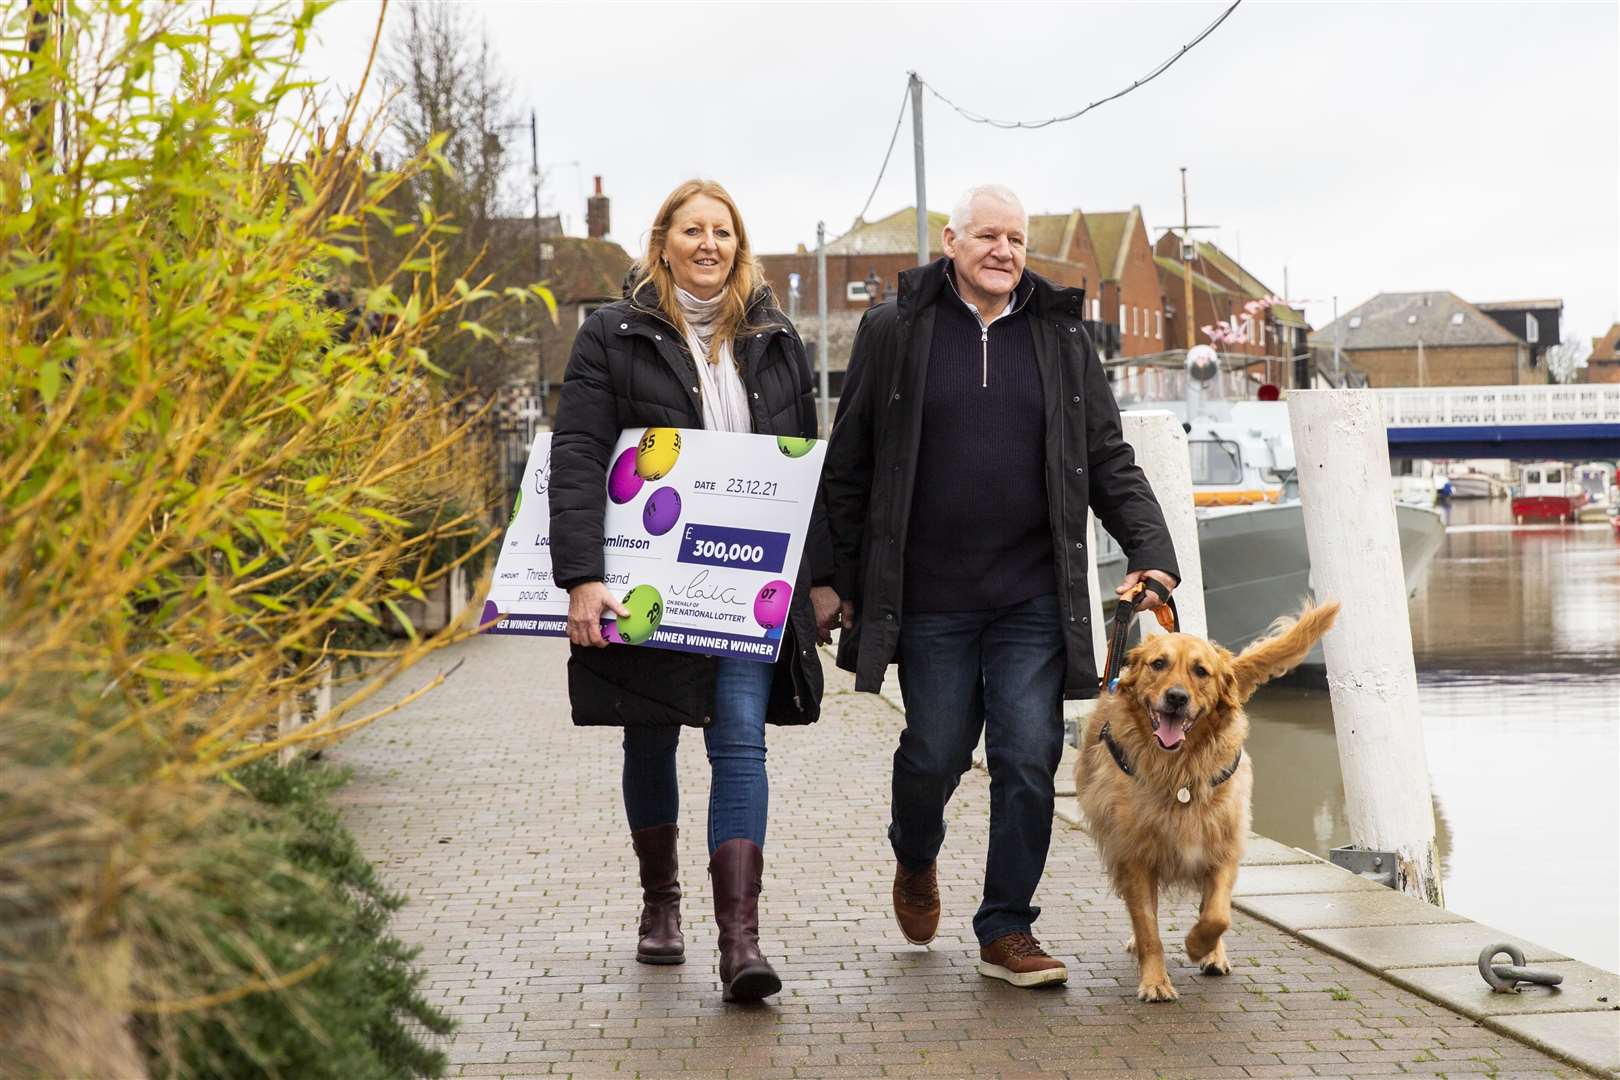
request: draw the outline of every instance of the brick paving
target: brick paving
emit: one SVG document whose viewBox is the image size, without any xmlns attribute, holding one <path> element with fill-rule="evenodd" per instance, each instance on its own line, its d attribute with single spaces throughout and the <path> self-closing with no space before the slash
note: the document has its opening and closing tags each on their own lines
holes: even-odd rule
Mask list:
<svg viewBox="0 0 1620 1080">
<path fill-rule="evenodd" d="M 466 662 L 449 683 L 328 754 L 356 774 L 339 796 L 348 823 L 390 882 L 413 898 L 394 923 L 399 936 L 421 946 L 431 999 L 461 1021 L 448 1046 L 454 1076 L 840 1078 L 930 1076 L 1210 1078 L 1403 1075 L 1529 1077 L 1581 1074 L 1238 913 L 1228 940 L 1234 974 L 1208 979 L 1183 962 L 1171 968 L 1181 1000 L 1156 1006 L 1135 1001 L 1136 968 L 1121 946 L 1129 927 L 1084 834 L 1058 826 L 1043 888 L 1037 935 L 1071 970 L 1066 988 L 1024 992 L 977 976 L 971 927 L 986 840 L 987 777 L 971 772 L 954 798 L 940 872 L 945 914 L 938 939 L 927 949 L 903 943 L 888 908 L 892 863 L 886 843 L 888 769 L 900 716 L 876 696 L 854 694 L 848 678 L 831 668 L 824 718 L 811 728 L 769 730 L 772 805 L 762 912 L 762 945 L 785 981 L 781 995 L 765 1006 L 726 1006 L 719 998 L 704 847 L 707 773 L 699 732 L 686 733 L 680 753 L 687 964 L 649 968 L 632 959 L 639 892 L 620 801 L 618 732 L 575 728 L 567 721 L 562 642 L 487 636 L 442 653 L 390 688 L 397 697 L 459 658 Z M 1162 907 L 1166 941 L 1178 940 L 1194 917 L 1191 897 Z"/>
</svg>

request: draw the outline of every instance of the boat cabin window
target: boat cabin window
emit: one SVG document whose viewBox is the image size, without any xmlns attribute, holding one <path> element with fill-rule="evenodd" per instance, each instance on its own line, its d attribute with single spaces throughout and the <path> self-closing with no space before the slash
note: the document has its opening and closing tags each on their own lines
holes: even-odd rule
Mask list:
<svg viewBox="0 0 1620 1080">
<path fill-rule="evenodd" d="M 1547 471 L 1546 478 L 1546 483 L 1562 483 L 1562 469 L 1551 469 Z"/>
<path fill-rule="evenodd" d="M 1232 441 L 1207 439 L 1189 441 L 1192 481 L 1195 485 L 1232 484 L 1240 483 L 1243 477 L 1241 453 L 1238 444 Z"/>
<path fill-rule="evenodd" d="M 1539 470 L 1526 470 L 1525 475 L 1525 482 L 1531 484 L 1536 484 L 1541 482 L 1541 474 Z"/>
</svg>

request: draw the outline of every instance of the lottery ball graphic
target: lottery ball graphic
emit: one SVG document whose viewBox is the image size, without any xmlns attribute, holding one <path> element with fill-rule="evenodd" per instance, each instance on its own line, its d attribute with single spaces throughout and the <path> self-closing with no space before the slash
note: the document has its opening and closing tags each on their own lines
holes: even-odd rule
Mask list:
<svg viewBox="0 0 1620 1080">
<path fill-rule="evenodd" d="M 501 618 L 501 613 L 496 605 L 493 601 L 486 600 L 482 612 L 479 623 L 480 627 L 489 627 Z"/>
<path fill-rule="evenodd" d="M 657 490 L 648 498 L 643 511 L 643 524 L 649 535 L 660 536 L 668 532 L 678 521 L 682 507 L 680 496 L 677 490 L 671 486 L 666 486 Z"/>
<path fill-rule="evenodd" d="M 799 458 L 805 456 L 815 445 L 817 440 L 813 438 L 807 438 L 784 436 L 780 436 L 776 439 L 780 453 L 790 458 Z"/>
<path fill-rule="evenodd" d="M 520 488 L 515 497 L 510 520 L 515 521 L 521 509 L 522 497 L 522 491 Z"/>
<path fill-rule="evenodd" d="M 617 635 L 627 644 L 640 644 L 650 638 L 660 625 L 663 612 L 662 597 L 653 587 L 646 585 L 637 585 L 621 601 L 629 614 L 616 620 Z"/>
<path fill-rule="evenodd" d="M 678 428 L 648 428 L 640 439 L 637 449 L 634 466 L 637 475 L 644 480 L 658 480 L 667 475 L 674 467 L 681 450 L 681 437 Z"/>
<path fill-rule="evenodd" d="M 628 502 L 638 494 L 644 483 L 643 478 L 638 474 L 637 449 L 633 447 L 626 449 L 615 462 L 611 468 L 608 479 L 608 491 L 610 499 L 619 505 Z"/>
<path fill-rule="evenodd" d="M 625 640 L 620 634 L 616 622 L 613 621 L 603 622 L 600 629 L 601 636 L 606 640 L 612 643 L 621 644 L 626 644 Z"/>
<path fill-rule="evenodd" d="M 792 593 L 792 585 L 784 580 L 777 579 L 772 581 L 761 587 L 755 598 L 754 607 L 754 616 L 757 622 L 768 631 L 783 626 L 787 616 Z"/>
</svg>

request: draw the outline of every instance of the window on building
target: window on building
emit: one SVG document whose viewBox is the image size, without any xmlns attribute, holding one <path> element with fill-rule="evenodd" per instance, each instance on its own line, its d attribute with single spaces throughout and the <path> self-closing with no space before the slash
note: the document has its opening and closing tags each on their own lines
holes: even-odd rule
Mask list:
<svg viewBox="0 0 1620 1080">
<path fill-rule="evenodd" d="M 1100 299 L 1093 298 L 1091 304 L 1091 316 L 1093 321 L 1097 322 L 1101 322 L 1100 305 Z"/>
<path fill-rule="evenodd" d="M 851 302 L 858 302 L 868 300 L 869 294 L 864 281 L 851 281 L 846 284 L 846 299 Z"/>
<path fill-rule="evenodd" d="M 1454 326 L 1461 326 L 1464 322 L 1464 313 L 1460 311 L 1453 313 L 1450 318 L 1450 324 Z"/>
<path fill-rule="evenodd" d="M 1361 326 L 1362 320 L 1360 316 L 1356 315 L 1349 318 L 1349 327 L 1352 329 L 1356 329 Z"/>
<path fill-rule="evenodd" d="M 1122 303 L 1119 307 L 1119 324 L 1122 335 L 1126 331 L 1127 325 L 1126 319 L 1127 317 L 1127 307 Z"/>
<path fill-rule="evenodd" d="M 578 313 L 579 325 L 582 326 L 586 318 L 595 311 L 603 307 L 607 306 L 607 302 L 585 302 L 578 305 Z"/>
<path fill-rule="evenodd" d="M 1155 337 L 1159 340 L 1163 340 L 1163 311 L 1155 311 Z"/>
<path fill-rule="evenodd" d="M 1539 343 L 1539 322 L 1533 313 L 1527 313 L 1525 317 L 1526 319 L 1526 341 L 1533 345 Z"/>
</svg>

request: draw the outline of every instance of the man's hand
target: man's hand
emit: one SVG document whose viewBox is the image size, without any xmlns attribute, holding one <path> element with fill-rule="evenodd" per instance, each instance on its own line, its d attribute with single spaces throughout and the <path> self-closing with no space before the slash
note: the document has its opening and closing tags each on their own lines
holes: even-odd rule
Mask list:
<svg viewBox="0 0 1620 1080">
<path fill-rule="evenodd" d="M 618 617 L 628 617 L 628 611 L 601 581 L 578 584 L 569 590 L 568 635 L 571 642 L 580 646 L 605 647 L 609 642 L 600 635 L 603 609 L 610 610 Z"/>
<path fill-rule="evenodd" d="M 832 630 L 841 625 L 841 606 L 839 596 L 833 588 L 826 586 L 812 586 L 810 596 L 816 627 L 817 640 L 819 644 L 830 644 L 832 640 Z"/>
<path fill-rule="evenodd" d="M 1162 571 L 1149 569 L 1144 571 L 1134 571 L 1126 575 L 1122 582 L 1116 589 L 1116 594 L 1121 597 L 1137 585 L 1143 577 L 1150 577 L 1165 587 L 1167 591 L 1173 592 L 1177 584 L 1175 578 Z M 1143 595 L 1138 598 L 1138 610 L 1146 611 L 1160 606 L 1161 602 L 1156 593 L 1145 589 Z"/>
</svg>

